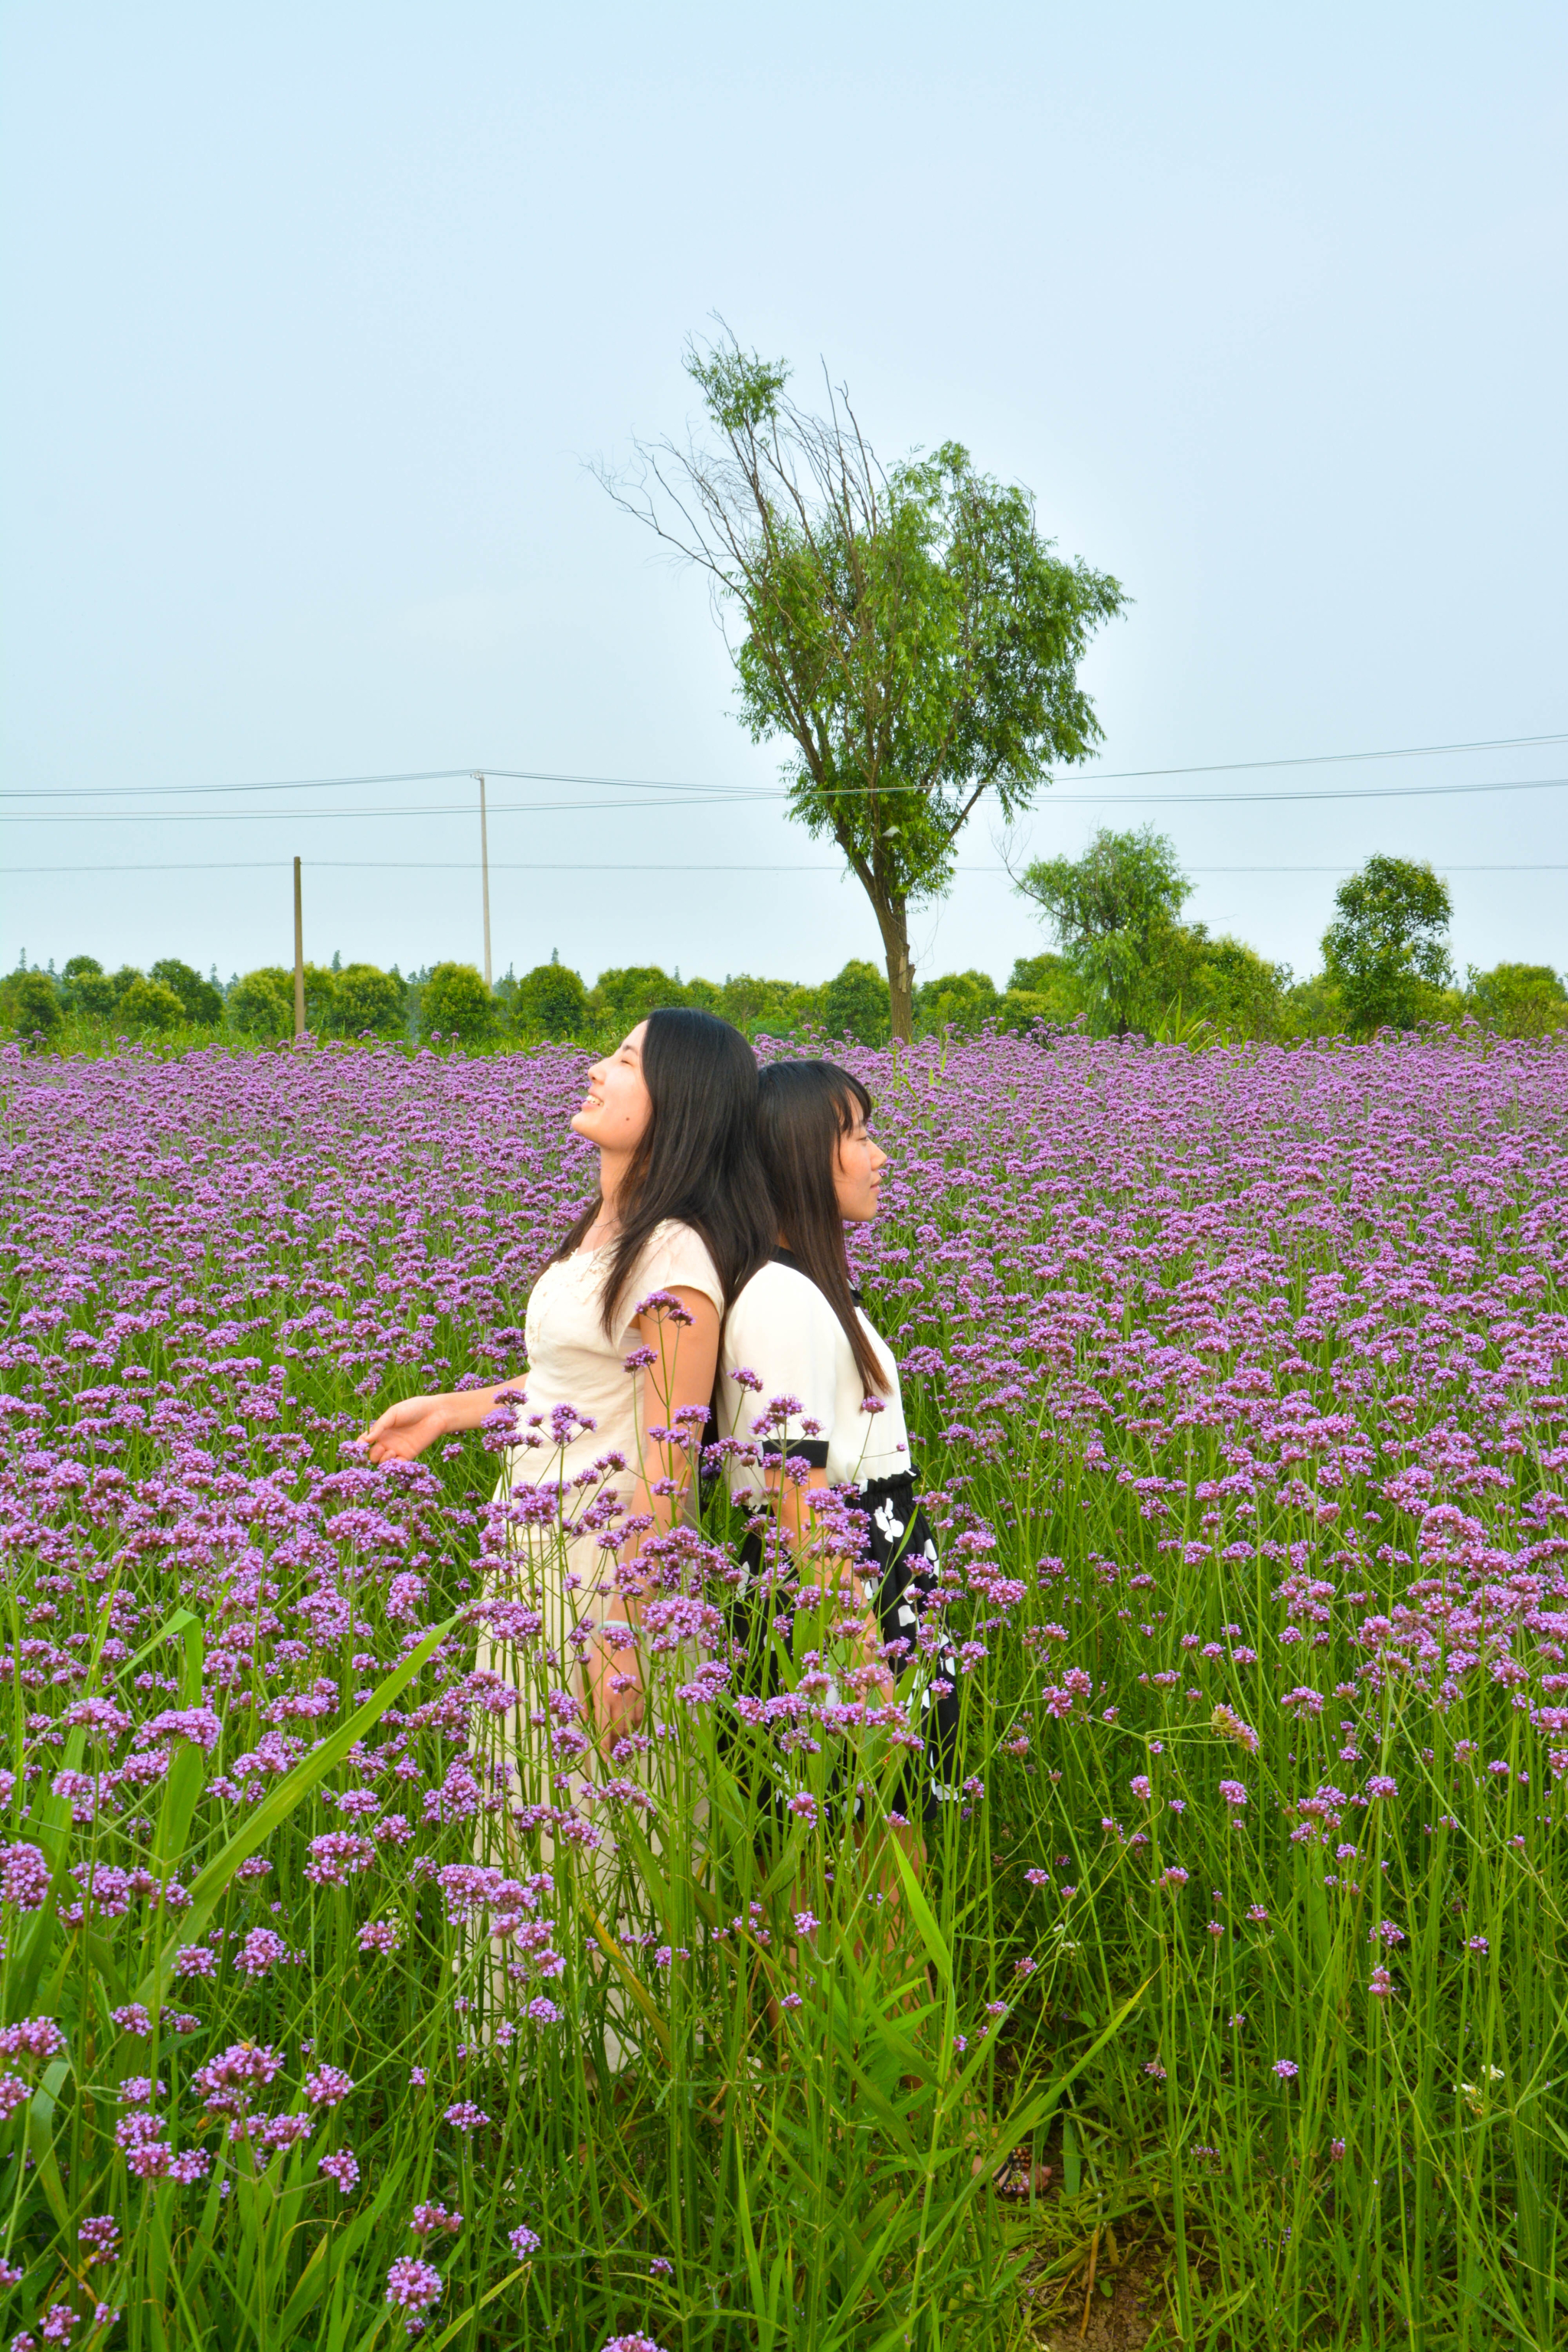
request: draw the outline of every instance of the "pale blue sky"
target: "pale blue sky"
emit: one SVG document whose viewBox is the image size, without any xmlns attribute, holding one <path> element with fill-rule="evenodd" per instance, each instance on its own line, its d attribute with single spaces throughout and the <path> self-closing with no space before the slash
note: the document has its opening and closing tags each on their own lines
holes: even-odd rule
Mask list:
<svg viewBox="0 0 1568 2352">
<path fill-rule="evenodd" d="M 825 358 L 885 457 L 957 436 L 986 468 L 1028 484 L 1062 549 L 1117 572 L 1137 601 L 1089 661 L 1112 770 L 1520 737 L 1568 730 L 1564 477 L 1568 398 L 1568 16 L 1560 6 L 802 5 L 785 14 L 701 6 L 111 5 L 11 4 L 0 11 L 5 316 L 4 788 L 138 787 L 132 799 L 4 803 L 74 820 L 7 824 L 1 959 L 183 957 L 225 972 L 291 954 L 289 856 L 305 856 L 308 951 L 410 963 L 480 952 L 473 789 L 458 784 L 160 803 L 151 786 L 494 766 L 767 786 L 778 761 L 742 736 L 701 583 L 658 563 L 585 469 L 689 414 L 681 341 L 716 311 L 810 387 Z M 490 831 L 497 970 L 559 953 L 587 973 L 626 961 L 817 978 L 878 944 L 859 890 L 773 808 L 577 809 L 614 794 L 497 784 Z M 1040 803 L 1032 847 L 1077 850 L 1098 822 L 1160 822 L 1197 876 L 1191 912 L 1310 970 L 1336 877 L 1374 848 L 1430 856 L 1453 882 L 1458 960 L 1568 961 L 1565 789 L 1486 796 L 1157 808 Z M 915 925 L 922 969 L 1007 968 L 1042 942 L 977 817 L 952 895 Z M 1191 779 L 1205 789 L 1568 775 L 1563 744 L 1338 770 Z M 333 804 L 358 814 L 262 821 L 254 811 Z M 166 861 L 208 871 L 91 872 Z"/>
</svg>

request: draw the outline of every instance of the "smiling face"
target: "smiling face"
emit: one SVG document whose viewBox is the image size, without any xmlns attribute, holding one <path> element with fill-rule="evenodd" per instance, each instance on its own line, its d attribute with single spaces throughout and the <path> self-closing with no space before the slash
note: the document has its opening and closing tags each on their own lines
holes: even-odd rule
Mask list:
<svg viewBox="0 0 1568 2352">
<path fill-rule="evenodd" d="M 651 1100 L 643 1073 L 642 1052 L 647 1026 L 646 1021 L 635 1027 L 615 1052 L 595 1065 L 590 1073 L 589 1088 L 583 1106 L 571 1120 L 573 1130 L 602 1150 L 628 1156 L 644 1138 L 651 1118 Z"/>
<path fill-rule="evenodd" d="M 870 1138 L 865 1114 L 852 1099 L 844 1105 L 851 1123 L 840 1135 L 835 1160 L 835 1190 L 839 1215 L 847 1222 L 870 1223 L 879 1214 L 880 1185 L 888 1157 Z"/>
</svg>

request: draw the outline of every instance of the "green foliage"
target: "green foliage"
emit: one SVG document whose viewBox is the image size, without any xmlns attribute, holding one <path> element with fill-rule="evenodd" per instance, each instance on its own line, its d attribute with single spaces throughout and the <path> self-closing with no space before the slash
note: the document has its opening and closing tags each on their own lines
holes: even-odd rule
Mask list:
<svg viewBox="0 0 1568 2352">
<path fill-rule="evenodd" d="M 382 1037 L 396 1037 L 404 1033 L 405 990 L 402 980 L 369 963 L 353 962 L 335 973 L 332 1020 L 334 1033 L 344 1037 L 357 1037 L 368 1032 Z"/>
<path fill-rule="evenodd" d="M 423 991 L 419 1012 L 420 1030 L 425 1037 L 459 1038 L 466 1046 L 488 1044 L 499 1029 L 500 1011 L 478 970 L 471 965 L 447 961 L 435 966 Z"/>
<path fill-rule="evenodd" d="M 1305 1040 L 1344 1035 L 1349 1022 L 1345 1005 L 1337 983 L 1321 972 L 1293 983 L 1285 994 L 1284 1011 L 1289 1037 Z"/>
<path fill-rule="evenodd" d="M 72 1012 L 99 1019 L 106 1019 L 112 1015 L 120 992 L 114 979 L 95 966 L 90 970 L 79 970 L 73 972 L 68 963 L 66 969 L 66 1000 Z M 90 962 L 90 959 L 72 959 L 70 962 L 79 966 Z"/>
<path fill-rule="evenodd" d="M 1322 937 L 1325 972 L 1341 992 L 1352 1033 L 1364 1036 L 1384 1026 L 1407 1030 L 1441 1013 L 1440 992 L 1452 975 L 1446 934 L 1452 913 L 1447 887 L 1427 863 L 1375 855 L 1336 892 L 1337 915 Z"/>
<path fill-rule="evenodd" d="M 185 1025 L 188 1017 L 184 1004 L 174 990 L 156 979 L 136 975 L 120 995 L 115 1010 L 115 1018 L 131 1035 L 166 1034 Z"/>
<path fill-rule="evenodd" d="M 869 961 L 851 959 L 822 992 L 822 1021 L 828 1038 L 853 1038 L 871 1046 L 887 1043 L 889 1033 L 889 992 L 887 981 Z"/>
<path fill-rule="evenodd" d="M 960 973 L 952 973 L 929 982 L 917 991 L 915 1001 L 916 1034 L 928 1034 L 949 1026 L 964 1034 L 975 1034 L 988 1023 L 994 1023 L 999 1017 L 1002 999 L 988 974 L 973 970 Z"/>
<path fill-rule="evenodd" d="M 1004 997 L 1004 1023 L 1010 1027 L 1026 1027 L 1032 1020 L 1043 1020 L 1053 1025 L 1068 1026 L 1086 1014 L 1088 1007 L 1084 986 L 1072 964 L 1064 955 L 1048 952 L 1016 960 Z"/>
<path fill-rule="evenodd" d="M 684 986 L 658 967 L 633 967 L 608 970 L 601 973 L 589 1000 L 596 1024 L 606 1034 L 613 1029 L 617 1041 L 656 1009 L 681 1006 L 689 1001 Z"/>
<path fill-rule="evenodd" d="M 329 966 L 307 963 L 303 967 L 306 1030 L 314 1037 L 338 1034 L 339 974 Z M 293 974 L 288 973 L 290 1009 L 293 1002 Z"/>
<path fill-rule="evenodd" d="M 1068 963 L 1084 991 L 1094 1033 L 1125 1034 L 1148 1014 L 1152 995 L 1151 974 L 1160 958 L 1171 959 L 1177 917 L 1192 886 L 1181 872 L 1171 840 L 1147 825 L 1134 833 L 1100 828 L 1082 857 L 1034 861 L 1017 885 L 1051 923 Z"/>
<path fill-rule="evenodd" d="M 1076 674 L 1094 629 L 1122 608 L 1125 594 L 1114 578 L 1061 560 L 1037 530 L 1030 494 L 982 474 L 956 441 L 883 471 L 845 404 L 814 416 L 786 396 L 787 367 L 743 352 L 732 337 L 707 350 L 688 348 L 687 370 L 700 391 L 720 446 L 643 449 L 645 473 L 635 491 L 607 482 L 622 503 L 707 573 L 742 623 L 734 652 L 741 716 L 754 741 L 788 738 L 791 812 L 813 835 L 835 841 L 873 904 L 886 951 L 893 1034 L 910 1036 L 913 1009 L 906 908 L 949 887 L 959 832 L 983 793 L 993 793 L 1005 818 L 1027 809 L 1053 763 L 1084 758 L 1101 731 Z"/>
<path fill-rule="evenodd" d="M 0 995 L 5 1026 L 15 1034 L 25 1039 L 41 1035 L 48 1040 L 59 1031 L 64 1014 L 56 983 L 47 973 L 36 970 L 15 972 L 6 979 Z"/>
<path fill-rule="evenodd" d="M 1181 1016 L 1205 1023 L 1217 1035 L 1278 1040 L 1290 1033 L 1286 999 L 1290 979 L 1289 968 L 1271 964 L 1245 944 L 1229 936 L 1211 937 L 1204 924 L 1174 925 L 1154 934 L 1143 997 L 1143 1026 L 1155 1030 L 1165 1013 L 1177 1008 Z"/>
<path fill-rule="evenodd" d="M 567 966 L 553 961 L 535 968 L 516 982 L 510 1011 L 511 1025 L 516 1035 L 524 1043 L 584 1040 L 591 1026 L 588 992 L 578 972 Z"/>
<path fill-rule="evenodd" d="M 1482 1024 L 1499 1035 L 1523 1038 L 1540 1036 L 1568 1025 L 1568 993 L 1557 973 L 1547 966 L 1504 962 L 1485 972 L 1469 966 L 1467 974 L 1467 1006 Z"/>
<path fill-rule="evenodd" d="M 149 980 L 172 991 L 181 1002 L 186 1022 L 200 1025 L 215 1025 L 222 1022 L 225 1004 L 221 992 L 187 964 L 176 959 L 164 959 L 151 966 Z"/>
<path fill-rule="evenodd" d="M 61 978 L 66 1004 L 72 1013 L 104 1019 L 112 1013 L 120 991 L 114 979 L 105 973 L 98 959 L 83 953 L 68 959 L 63 967 Z"/>
<path fill-rule="evenodd" d="M 688 1000 L 727 1019 L 749 1035 L 791 1036 L 823 1024 L 824 989 L 748 974 L 727 976 L 721 985 L 695 978 L 687 986 Z"/>
<path fill-rule="evenodd" d="M 229 1013 L 237 1031 L 275 1043 L 294 1034 L 293 975 L 281 967 L 265 967 L 245 974 L 236 984 L 229 997 Z"/>
</svg>

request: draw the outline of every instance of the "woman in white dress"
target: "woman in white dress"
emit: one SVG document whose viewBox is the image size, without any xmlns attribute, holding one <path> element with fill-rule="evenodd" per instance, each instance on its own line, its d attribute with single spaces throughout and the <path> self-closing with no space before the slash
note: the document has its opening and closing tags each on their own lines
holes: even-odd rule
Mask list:
<svg viewBox="0 0 1568 2352">
<path fill-rule="evenodd" d="M 863 1311 L 847 1266 L 844 1226 L 876 1220 L 887 1157 L 868 1133 L 872 1098 L 853 1074 L 823 1060 L 773 1063 L 761 1073 L 760 1127 L 763 1161 L 777 1214 L 777 1244 L 743 1289 L 725 1321 L 719 1406 L 721 1427 L 760 1462 L 780 1523 L 809 1580 L 823 1582 L 820 1535 L 812 1559 L 814 1495 L 831 1525 L 830 1489 L 847 1499 L 858 1549 L 836 1562 L 837 1578 L 876 1620 L 855 1676 L 868 1698 L 898 1696 L 906 1706 L 912 1755 L 892 1793 L 889 1819 L 912 1864 L 922 1865 L 926 1834 L 959 1803 L 957 1664 L 935 1599 L 941 1585 L 937 1548 L 919 1496 L 893 1354 Z M 762 1538 L 753 1533 L 742 1556 L 752 1573 L 753 1598 L 737 1612 L 754 1687 L 772 1682 L 769 1645 L 754 1616 L 789 1613 L 792 1599 L 787 1555 L 770 1569 Z M 973 2168 L 1005 2193 L 1043 2192 L 1051 2174 L 1025 2147 L 974 2155 Z M 758 1811 L 788 1803 L 791 1759 L 771 1757 Z M 757 1469 L 736 1458 L 731 1470 L 731 1492 L 755 1491 Z M 977 2109 L 970 2119 L 973 2144 L 986 2148 L 991 2130 Z M 788 1399 L 787 1418 L 769 1406 Z"/>
<path fill-rule="evenodd" d="M 868 1134 L 871 1098 L 854 1076 L 826 1061 L 777 1062 L 763 1070 L 760 1091 L 762 1151 L 781 1236 L 726 1318 L 719 1409 L 722 1433 L 758 1451 L 781 1517 L 799 1538 L 809 1538 L 816 1496 L 835 1489 L 854 1513 L 863 1549 L 838 1565 L 854 1601 L 875 1605 L 878 1638 L 867 1644 L 867 1662 L 880 1661 L 884 1698 L 897 1683 L 910 1700 L 922 1750 L 918 1769 L 907 1770 L 893 1814 L 913 1845 L 956 1797 L 957 1668 L 930 1601 L 936 1588 L 937 1548 L 918 1496 L 896 1363 L 861 1307 L 845 1256 L 844 1224 L 875 1220 L 887 1158 Z M 762 1539 L 753 1533 L 742 1556 L 753 1580 L 764 1563 Z M 755 1486 L 755 1473 L 738 1458 L 730 1472 L 736 1496 Z M 769 1417 L 770 1402 L 784 1396 L 795 1407 L 781 1427 Z M 803 1484 L 782 1471 L 785 1459 L 809 1465 Z M 768 1793 L 774 1803 L 790 1794 L 781 1777 Z"/>
<path fill-rule="evenodd" d="M 518 1455 L 496 1491 L 508 1522 L 505 1575 L 486 1580 L 491 1641 L 481 1640 L 477 1667 L 495 1673 L 502 1715 L 491 1717 L 509 1769 L 512 1837 L 487 1840 L 489 1857 L 515 1871 L 535 1853 L 548 1871 L 564 1841 L 582 1857 L 578 1888 L 605 1930 L 621 1916 L 612 1807 L 632 1801 L 657 1847 L 657 1820 L 674 1796 L 657 1723 L 643 1728 L 647 1678 L 645 1612 L 669 1613 L 668 1592 L 680 1580 L 667 1538 L 689 1518 L 702 1428 L 711 1400 L 724 1316 L 773 1244 L 775 1223 L 755 1139 L 759 1078 L 752 1048 L 732 1026 L 702 1012 L 658 1010 L 591 1071 L 587 1097 L 571 1126 L 600 1152 L 598 1193 L 563 1237 L 527 1302 L 525 1381 L 408 1399 L 384 1412 L 367 1433 L 371 1460 L 409 1459 L 450 1433 L 478 1429 L 522 1388 L 513 1434 Z M 627 2056 L 612 2024 L 605 2034 L 611 2072 Z M 625 2001 L 615 1998 L 610 2016 L 625 2022 Z"/>
</svg>

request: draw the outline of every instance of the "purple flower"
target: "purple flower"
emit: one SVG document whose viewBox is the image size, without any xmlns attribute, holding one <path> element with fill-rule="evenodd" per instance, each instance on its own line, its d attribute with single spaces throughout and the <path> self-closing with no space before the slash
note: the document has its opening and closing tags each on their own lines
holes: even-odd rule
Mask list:
<svg viewBox="0 0 1568 2352">
<path fill-rule="evenodd" d="M 26 1913 L 40 1909 L 47 1895 L 50 1882 L 48 1867 L 40 1848 L 28 1843 L 0 1846 L 0 1901 Z"/>
<path fill-rule="evenodd" d="M 237 1972 L 255 1978 L 267 1973 L 276 1965 L 288 1958 L 289 1948 L 285 1939 L 269 1928 L 255 1928 L 247 1935 L 232 1963 Z"/>
<path fill-rule="evenodd" d="M 444 2231 L 456 2235 L 464 2223 L 461 2212 L 447 2208 L 437 2200 L 416 2205 L 408 2227 L 422 2241 L 437 2232 Z"/>
<path fill-rule="evenodd" d="M 1228 1807 L 1238 1809 L 1245 1807 L 1248 1801 L 1246 1786 L 1236 1780 L 1222 1780 L 1218 1784 L 1218 1792 Z"/>
<path fill-rule="evenodd" d="M 336 2185 L 341 2194 L 348 2194 L 357 2184 L 360 2178 L 360 2168 L 354 2153 L 350 2148 L 321 2155 L 318 2161 L 319 2169 Z"/>
<path fill-rule="evenodd" d="M 525 2224 L 520 2224 L 509 2233 L 508 2242 L 519 2263 L 524 2261 L 537 2252 L 542 2242 L 537 2232 Z"/>
<path fill-rule="evenodd" d="M 89 2249 L 89 2259 L 106 2262 L 115 2259 L 120 2242 L 121 2225 L 115 2216 L 102 2215 L 89 2218 L 80 2224 L 78 2233 L 79 2242 Z"/>
<path fill-rule="evenodd" d="M 431 2264 L 414 2257 L 402 2257 L 393 2263 L 387 2274 L 386 2304 L 404 2313 L 408 2334 L 419 2333 L 426 2314 L 437 2303 L 442 2291 L 442 2278 Z"/>
<path fill-rule="evenodd" d="M 343 2071 L 333 2066 L 324 2065 L 307 2075 L 304 2084 L 305 2095 L 312 2105 L 331 2107 L 339 2104 L 352 2093 L 355 2085 Z"/>
<path fill-rule="evenodd" d="M 454 2103 L 445 2110 L 445 2120 L 461 2132 L 469 2133 L 488 2126 L 490 2118 L 472 2102 L 464 2101 Z"/>
<path fill-rule="evenodd" d="M 1297 2063 L 1289 2059 L 1280 2058 L 1273 2063 L 1271 2071 L 1282 2081 L 1291 2081 L 1299 2075 L 1300 2069 Z"/>
</svg>

